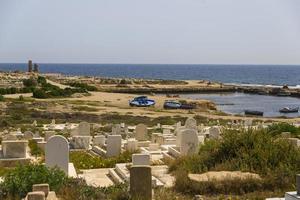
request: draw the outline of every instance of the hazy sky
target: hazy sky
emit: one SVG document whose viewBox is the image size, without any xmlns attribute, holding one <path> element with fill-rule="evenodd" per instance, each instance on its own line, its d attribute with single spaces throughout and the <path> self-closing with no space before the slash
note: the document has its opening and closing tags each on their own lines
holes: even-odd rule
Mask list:
<svg viewBox="0 0 300 200">
<path fill-rule="evenodd" d="M 0 0 L 0 62 L 25 62 L 30 58 L 39 63 L 43 62 L 102 63 L 159 63 L 232 64 L 300 64 L 300 0 Z"/>
</svg>

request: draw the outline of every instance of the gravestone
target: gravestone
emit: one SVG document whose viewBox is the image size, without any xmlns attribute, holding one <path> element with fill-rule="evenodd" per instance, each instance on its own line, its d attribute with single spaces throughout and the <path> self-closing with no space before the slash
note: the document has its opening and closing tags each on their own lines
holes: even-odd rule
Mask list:
<svg viewBox="0 0 300 200">
<path fill-rule="evenodd" d="M 148 134 L 147 126 L 143 124 L 138 124 L 135 129 L 135 133 L 134 136 L 136 140 L 141 141 L 145 141 L 147 138 L 147 132 Z"/>
<path fill-rule="evenodd" d="M 81 136 L 90 136 L 91 130 L 90 130 L 91 128 L 89 123 L 85 122 L 81 122 L 80 124 L 79 122 L 78 130 L 78 134 Z"/>
<path fill-rule="evenodd" d="M 112 129 L 112 135 L 120 135 L 122 131 L 121 126 L 120 124 L 117 124 L 113 126 Z"/>
<path fill-rule="evenodd" d="M 57 167 L 64 171 L 66 174 L 67 175 L 68 175 L 69 157 L 69 144 L 66 138 L 60 135 L 57 135 L 50 137 L 49 140 L 48 139 L 45 149 L 45 160 L 46 166 L 51 168 L 53 167 Z"/>
<path fill-rule="evenodd" d="M 109 135 L 107 138 L 106 155 L 107 157 L 111 157 L 118 156 L 121 152 L 121 145 L 122 139 L 121 135 Z"/>
<path fill-rule="evenodd" d="M 219 128 L 214 126 L 215 127 L 211 127 L 209 130 L 209 138 L 218 139 L 220 136 L 220 132 Z"/>
<path fill-rule="evenodd" d="M 105 145 L 105 141 L 106 139 L 104 135 L 96 135 L 95 137 L 94 135 L 93 144 L 95 146 L 103 147 Z"/>
<path fill-rule="evenodd" d="M 26 140 L 30 140 L 33 139 L 33 135 L 35 135 L 30 131 L 25 131 L 24 133 L 24 137 Z"/>
<path fill-rule="evenodd" d="M 253 122 L 253 120 L 251 119 L 246 119 L 244 123 L 245 126 L 252 126 Z"/>
<path fill-rule="evenodd" d="M 132 166 L 130 169 L 130 194 L 133 199 L 137 199 L 150 200 L 152 199 L 152 182 L 151 167 L 149 166 L 144 166 L 138 165 L 140 166 Z"/>
<path fill-rule="evenodd" d="M 185 123 L 185 128 L 190 129 L 197 129 L 197 122 L 193 117 L 192 119 L 191 117 L 187 119 Z"/>
<path fill-rule="evenodd" d="M 197 131 L 193 129 L 187 129 L 183 131 L 182 130 L 181 136 L 181 140 L 180 153 L 183 155 L 188 155 L 192 154 L 197 153 L 199 144 L 199 140 L 198 138 Z"/>
<path fill-rule="evenodd" d="M 48 139 L 56 134 L 56 132 L 54 131 L 45 131 L 45 141 L 48 141 Z"/>
<path fill-rule="evenodd" d="M 148 154 L 132 154 L 132 160 L 133 166 L 138 165 L 146 165 L 146 166 L 150 165 L 150 155 Z"/>
<path fill-rule="evenodd" d="M 90 148 L 91 136 L 73 136 L 71 140 L 71 146 L 75 149 L 82 149 L 89 150 Z"/>
<path fill-rule="evenodd" d="M 127 140 L 127 151 L 132 152 L 134 152 L 138 150 L 138 141 L 136 139 L 132 138 L 131 138 Z"/>
</svg>

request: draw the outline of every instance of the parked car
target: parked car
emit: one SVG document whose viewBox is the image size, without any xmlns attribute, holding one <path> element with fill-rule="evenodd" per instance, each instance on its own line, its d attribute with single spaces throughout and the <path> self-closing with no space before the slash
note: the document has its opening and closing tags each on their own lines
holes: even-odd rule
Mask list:
<svg viewBox="0 0 300 200">
<path fill-rule="evenodd" d="M 164 102 L 164 109 L 177 109 L 181 108 L 182 104 L 178 102 L 174 101 L 170 101 L 168 100 Z"/>
<path fill-rule="evenodd" d="M 132 106 L 141 107 L 145 107 L 154 106 L 155 105 L 155 101 L 150 99 L 149 100 L 147 96 L 140 96 L 135 98 L 134 99 L 129 101 L 129 105 Z"/>
</svg>

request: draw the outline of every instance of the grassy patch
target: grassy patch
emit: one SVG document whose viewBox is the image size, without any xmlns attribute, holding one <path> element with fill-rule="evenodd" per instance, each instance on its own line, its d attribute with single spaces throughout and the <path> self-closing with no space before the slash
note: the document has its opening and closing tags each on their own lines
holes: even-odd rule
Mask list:
<svg viewBox="0 0 300 200">
<path fill-rule="evenodd" d="M 119 157 L 108 158 L 104 158 L 96 156 L 93 156 L 83 151 L 72 151 L 74 152 L 70 152 L 70 162 L 72 162 L 77 170 L 81 169 L 85 169 L 104 168 L 109 168 L 114 167 L 116 163 L 122 163 L 131 162 L 131 156 L 132 154 L 128 152 L 125 152 L 118 156 Z"/>
</svg>

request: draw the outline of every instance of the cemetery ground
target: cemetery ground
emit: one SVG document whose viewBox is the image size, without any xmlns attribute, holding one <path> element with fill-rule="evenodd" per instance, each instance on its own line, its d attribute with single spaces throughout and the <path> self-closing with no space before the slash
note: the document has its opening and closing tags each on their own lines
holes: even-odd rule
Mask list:
<svg viewBox="0 0 300 200">
<path fill-rule="evenodd" d="M 214 106 L 210 101 L 197 100 L 198 107 L 195 111 L 181 110 L 163 110 L 162 106 L 166 96 L 150 96 L 158 102 L 155 108 L 130 108 L 127 101 L 136 96 L 132 94 L 100 92 L 91 92 L 83 94 L 56 98 L 35 99 L 28 95 L 20 96 L 20 94 L 6 96 L 0 103 L 1 118 L 0 123 L 0 199 L 7 199 L 36 198 L 52 200 L 86 200 L 111 199 L 115 200 L 144 199 L 184 200 L 201 199 L 261 199 L 284 196 L 285 192 L 296 190 L 296 174 L 300 174 L 300 130 L 299 119 L 264 118 L 232 116 L 216 111 Z M 56 87 L 65 87 L 58 83 Z M 179 98 L 178 100 L 190 101 Z"/>
</svg>

